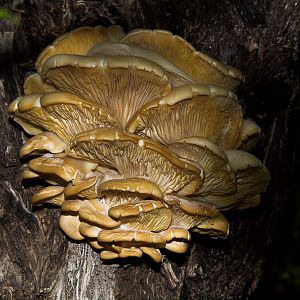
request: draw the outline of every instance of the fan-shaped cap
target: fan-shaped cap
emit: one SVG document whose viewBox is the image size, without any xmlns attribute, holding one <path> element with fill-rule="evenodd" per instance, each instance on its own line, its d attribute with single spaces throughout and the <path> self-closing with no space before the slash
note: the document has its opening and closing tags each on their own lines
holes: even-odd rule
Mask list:
<svg viewBox="0 0 300 300">
<path fill-rule="evenodd" d="M 162 257 L 160 250 L 155 248 L 149 247 L 140 247 L 140 248 L 143 252 L 144 253 L 151 257 L 155 262 L 159 263 L 161 261 Z"/>
<path fill-rule="evenodd" d="M 225 216 L 220 213 L 218 216 L 205 220 L 199 224 L 192 230 L 203 234 L 207 234 L 215 238 L 224 238 L 228 236 L 230 227 L 229 223 Z"/>
<path fill-rule="evenodd" d="M 45 152 L 55 153 L 59 153 L 63 152 L 66 148 L 67 147 L 66 143 L 55 134 L 51 132 L 43 132 L 27 140 L 25 144 L 21 147 L 20 152 L 20 157 L 24 157 L 26 155 L 31 154 L 42 154 Z"/>
<path fill-rule="evenodd" d="M 39 93 L 37 94 L 44 93 L 53 92 L 57 91 L 56 88 L 46 83 L 41 77 L 38 73 L 34 73 L 27 77 L 23 84 L 24 94 L 26 95 L 34 93 Z"/>
<path fill-rule="evenodd" d="M 105 210 L 100 211 L 102 210 L 96 208 L 91 205 L 87 205 L 91 202 L 87 200 L 84 206 L 81 207 L 79 211 L 79 215 L 80 219 L 86 222 L 100 226 L 102 228 L 113 228 L 118 227 L 121 223 L 122 222 L 116 221 L 111 218 L 106 214 Z"/>
<path fill-rule="evenodd" d="M 62 214 L 59 219 L 59 223 L 60 227 L 65 234 L 72 239 L 77 240 L 79 241 L 84 239 L 84 236 L 81 235 L 79 229 L 81 223 L 78 215 L 76 215 Z"/>
<path fill-rule="evenodd" d="M 173 252 L 181 254 L 186 252 L 188 249 L 188 244 L 186 242 L 180 241 L 175 241 L 177 240 L 173 241 L 172 241 L 166 244 L 165 249 L 166 249 Z"/>
<path fill-rule="evenodd" d="M 176 155 L 171 153 L 168 149 L 150 140 L 142 138 L 136 135 L 123 133 L 113 129 L 101 130 L 100 129 L 83 133 L 76 136 L 71 143 L 67 151 L 71 156 L 88 159 L 105 164 L 115 169 L 126 178 L 139 177 L 146 178 L 159 186 L 163 192 L 169 193 L 175 191 L 182 195 L 192 194 L 199 189 L 202 179 L 201 170 L 194 166 L 180 160 Z"/>
<path fill-rule="evenodd" d="M 36 64 L 36 69 L 40 72 L 43 66 L 47 59 L 55 55 L 60 54 L 69 54 L 86 55 L 88 52 L 95 44 L 106 41 L 118 41 L 125 35 L 121 27 L 116 25 L 114 25 L 107 28 L 101 26 L 91 27 L 81 27 L 60 36 L 50 45 L 42 51 L 37 59 Z"/>
<path fill-rule="evenodd" d="M 11 103 L 8 110 L 12 115 L 17 117 L 16 121 L 28 132 L 24 126 L 17 120 L 22 119 L 26 124 L 29 123 L 33 125 L 53 132 L 66 142 L 70 141 L 73 136 L 81 132 L 98 127 L 118 127 L 118 123 L 114 117 L 108 114 L 104 108 L 97 103 L 85 100 L 73 94 L 60 92 L 53 92 L 55 93 L 39 94 L 33 94 L 20 97 Z"/>
<path fill-rule="evenodd" d="M 155 52 L 145 48 L 128 45 L 121 43 L 107 42 L 97 44 L 91 49 L 88 54 L 92 56 L 102 55 L 115 56 L 129 56 L 140 57 L 151 61 L 159 65 L 165 69 L 168 73 L 168 77 L 170 82 L 173 87 L 181 84 L 194 83 L 196 82 L 193 79 L 181 69 L 167 59 L 163 56 Z"/>
<path fill-rule="evenodd" d="M 251 206 L 256 206 L 259 202 L 256 195 L 262 192 L 264 192 L 270 179 L 269 173 L 266 167 L 262 164 L 260 160 L 253 155 L 247 152 L 239 150 L 229 150 L 225 152 L 228 157 L 229 164 L 230 164 L 232 169 L 235 173 L 237 184 L 237 192 L 220 195 L 209 194 L 207 195 L 201 196 L 202 201 L 207 201 L 215 204 L 218 209 L 226 210 L 235 207 L 239 207 L 242 209 Z M 243 200 L 248 205 L 243 206 Z"/>
<path fill-rule="evenodd" d="M 36 205 L 42 204 L 46 202 L 56 205 L 60 205 L 62 204 L 64 200 L 64 196 L 63 191 L 64 191 L 64 187 L 60 186 L 50 186 L 46 187 L 37 192 L 32 198 L 32 202 L 35 206 Z"/>
<path fill-rule="evenodd" d="M 47 60 L 42 71 L 42 77 L 46 79 L 60 90 L 76 94 L 83 98 L 98 102 L 103 106 L 119 120 L 120 124 L 124 127 L 132 115 L 143 105 L 156 98 L 161 97 L 169 93 L 171 88 L 165 70 L 158 65 L 148 60 L 142 58 L 122 56 L 116 57 L 99 57 L 85 56 L 63 55 L 57 55 Z"/>
<path fill-rule="evenodd" d="M 236 88 L 244 79 L 243 75 L 237 70 L 231 67 L 226 66 L 221 63 L 202 53 L 195 50 L 195 48 L 182 38 L 164 30 L 153 30 L 138 29 L 130 32 L 120 41 L 123 43 L 133 45 L 153 50 L 155 52 L 160 54 L 181 69 L 196 81 L 202 83 L 208 83 L 218 85 L 230 90 Z"/>
<path fill-rule="evenodd" d="M 208 139 L 200 137 L 189 137 L 169 145 L 168 148 L 182 158 L 187 160 L 190 162 L 202 167 L 204 171 L 204 181 L 199 193 L 200 195 L 209 193 L 220 194 L 232 192 L 236 190 L 236 185 L 235 176 L 231 169 L 230 165 L 228 163 L 228 159 L 224 151 L 215 144 L 209 141 Z"/>
<path fill-rule="evenodd" d="M 212 142 L 225 149 L 231 148 L 236 143 L 242 124 L 242 111 L 240 105 L 236 100 L 236 96 L 230 92 L 216 87 L 204 85 L 187 85 L 175 88 L 166 96 L 152 102 L 141 108 L 129 122 L 127 128 L 129 132 L 137 132 L 140 134 L 145 135 L 163 144 L 169 144 L 181 139 L 195 136 L 207 138 Z"/>
<path fill-rule="evenodd" d="M 244 119 L 243 122 L 240 134 L 236 143 L 234 147 L 236 149 L 240 149 L 244 151 L 250 151 L 255 145 L 257 141 L 257 140 L 261 133 L 261 129 L 260 128 L 254 121 L 246 119 Z"/>
<path fill-rule="evenodd" d="M 76 183 L 71 182 L 67 185 L 64 191 L 65 196 L 69 198 L 73 197 L 82 198 L 92 199 L 97 198 L 97 192 L 95 186 L 97 183 L 97 176 L 93 176 L 93 177 L 88 178 L 75 182 Z"/>
<path fill-rule="evenodd" d="M 94 239 L 97 238 L 98 235 L 101 230 L 101 228 L 89 224 L 84 222 L 81 222 L 80 227 L 79 225 L 79 230 L 80 234 L 86 237 L 86 238 L 90 238 Z M 99 245 L 101 249 L 103 247 Z"/>
</svg>

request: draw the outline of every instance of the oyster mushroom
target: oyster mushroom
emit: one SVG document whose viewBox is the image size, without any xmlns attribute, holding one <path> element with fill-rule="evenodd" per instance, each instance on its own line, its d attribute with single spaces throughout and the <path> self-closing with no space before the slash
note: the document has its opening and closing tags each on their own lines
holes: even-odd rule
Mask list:
<svg viewBox="0 0 300 300">
<path fill-rule="evenodd" d="M 44 179 L 48 185 L 31 197 L 34 205 L 49 203 L 58 206 L 61 212 L 59 224 L 63 232 L 73 240 L 84 240 L 100 253 L 100 258 L 104 260 L 140 257 L 145 253 L 157 263 L 162 260 L 162 248 L 177 253 L 187 252 L 191 237 L 190 231 L 206 234 L 213 238 L 223 238 L 229 235 L 229 222 L 220 211 L 233 208 L 242 209 L 258 204 L 270 178 L 268 170 L 256 157 L 246 152 L 254 146 L 260 133 L 260 128 L 252 121 L 243 119 L 242 109 L 233 91 L 244 79 L 240 72 L 219 62 L 196 50 L 182 38 L 162 30 L 135 30 L 125 35 L 121 27 L 116 25 L 105 28 L 101 26 L 79 28 L 58 38 L 41 52 L 36 62 L 37 73 L 28 76 L 23 85 L 25 95 L 17 98 L 9 105 L 8 112 L 32 137 L 21 147 L 20 154 L 26 162 L 22 177 L 27 180 Z"/>
<path fill-rule="evenodd" d="M 125 133 L 112 129 L 101 129 L 81 133 L 74 138 L 66 152 L 71 156 L 83 159 L 89 159 L 95 162 L 99 162 L 115 169 L 126 178 L 137 177 L 142 177 L 152 181 L 160 187 L 162 192 L 169 193 L 175 191 L 182 195 L 192 194 L 196 192 L 201 184 L 202 180 L 202 171 L 194 165 L 182 161 L 175 155 L 170 152 L 165 148 L 147 139 L 144 139 L 136 135 Z"/>
<path fill-rule="evenodd" d="M 228 67 L 208 56 L 195 50 L 195 48 L 182 38 L 167 31 L 163 30 L 157 30 L 137 29 L 139 30 L 134 30 L 125 35 L 121 40 L 122 43 L 141 47 L 152 50 L 157 53 L 163 56 L 194 79 L 196 81 L 200 83 L 207 83 L 221 86 L 230 90 L 235 89 L 244 79 L 243 75 L 237 70 L 231 67 Z"/>
<path fill-rule="evenodd" d="M 230 149 L 236 142 L 240 132 L 242 124 L 242 113 L 240 105 L 236 100 L 236 96 L 230 92 L 216 87 L 204 85 L 185 85 L 173 89 L 167 96 L 158 99 L 142 107 L 130 121 L 127 126 L 128 131 L 147 136 L 162 144 L 169 144 L 181 139 L 194 136 L 207 138 L 212 142 L 224 149 Z"/>
<path fill-rule="evenodd" d="M 131 116 L 143 105 L 147 103 L 151 100 L 165 95 L 169 93 L 171 88 L 165 70 L 158 65 L 148 60 L 137 57 L 128 57 L 124 56 L 116 57 L 98 57 L 86 56 L 64 55 L 56 55 L 47 60 L 42 71 L 42 77 L 60 90 L 71 93 L 75 93 L 81 97 L 93 101 L 97 101 L 119 120 L 120 124 L 124 128 Z"/>
<path fill-rule="evenodd" d="M 42 51 L 37 59 L 36 64 L 36 69 L 40 72 L 43 66 L 47 59 L 55 55 L 62 54 L 67 54 L 86 55 L 89 50 L 96 44 L 100 42 L 109 41 L 119 41 L 125 34 L 120 26 L 113 25 L 107 28 L 101 26 L 91 27 L 81 27 L 74 30 L 58 37 L 51 45 L 47 47 Z"/>
</svg>

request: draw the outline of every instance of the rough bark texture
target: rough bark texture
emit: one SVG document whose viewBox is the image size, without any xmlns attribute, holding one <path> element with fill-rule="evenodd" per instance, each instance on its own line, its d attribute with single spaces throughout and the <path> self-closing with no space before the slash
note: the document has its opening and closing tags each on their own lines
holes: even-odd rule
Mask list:
<svg viewBox="0 0 300 300">
<path fill-rule="evenodd" d="M 0 162 L 1 177 L 0 182 L 0 299 L 220 299 L 244 299 L 254 291 L 260 279 L 266 259 L 272 251 L 272 244 L 277 234 L 288 199 L 288 183 L 289 161 L 287 156 L 288 134 L 288 119 L 291 106 L 299 90 L 298 73 L 299 3 L 295 0 L 267 0 L 261 1 L 231 0 L 204 0 L 192 1 L 170 0 L 120 0 L 84 1 L 62 0 L 53 1 L 21 0 L 3 0 L 0 6 L 12 9 L 13 18 L 0 21 L 0 97 L 1 101 Z M 30 197 L 37 186 L 24 185 L 21 181 L 21 163 L 18 156 L 18 151 L 25 137 L 18 126 L 9 121 L 6 111 L 8 104 L 22 93 L 22 84 L 26 72 L 32 71 L 38 53 L 57 36 L 80 25 L 101 25 L 120 24 L 126 31 L 136 28 L 162 28 L 184 37 L 198 49 L 220 60 L 241 70 L 246 76 L 246 84 L 237 92 L 247 116 L 253 118 L 262 128 L 265 135 L 254 153 L 265 161 L 270 170 L 272 181 L 259 207 L 241 212 L 232 212 L 227 214 L 231 224 L 231 234 L 227 240 L 217 241 L 194 235 L 194 243 L 187 255 L 168 255 L 159 267 L 148 261 L 127 261 L 123 264 L 103 264 L 96 253 L 86 245 L 69 241 L 60 231 L 57 223 L 58 211 L 52 208 L 33 209 L 30 203 Z"/>
</svg>

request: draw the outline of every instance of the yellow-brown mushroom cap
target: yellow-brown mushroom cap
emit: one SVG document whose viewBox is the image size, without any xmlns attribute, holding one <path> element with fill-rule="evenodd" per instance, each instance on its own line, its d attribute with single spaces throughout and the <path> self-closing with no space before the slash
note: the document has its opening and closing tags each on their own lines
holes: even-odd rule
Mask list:
<svg viewBox="0 0 300 300">
<path fill-rule="evenodd" d="M 195 166 L 180 160 L 177 155 L 173 154 L 166 148 L 148 139 L 142 138 L 136 135 L 122 132 L 111 129 L 102 129 L 89 131 L 78 135 L 72 141 L 69 148 L 65 151 L 72 156 L 87 159 L 101 163 L 115 169 L 126 178 L 139 177 L 152 181 L 160 187 L 163 192 L 169 193 L 175 191 L 183 195 L 192 194 L 196 192 L 201 184 L 202 180 L 202 174 L 200 169 Z"/>
<path fill-rule="evenodd" d="M 234 68 L 226 66 L 221 63 L 202 53 L 195 50 L 195 48 L 182 38 L 167 31 L 163 30 L 156 30 L 138 29 L 132 31 L 125 35 L 121 42 L 129 45 L 133 45 L 153 50 L 155 52 L 160 54 L 181 69 L 199 83 L 208 83 L 218 85 L 230 90 L 236 88 L 240 83 L 244 81 L 244 76 L 239 71 Z"/>
<path fill-rule="evenodd" d="M 151 102 L 143 107 L 132 117 L 127 126 L 128 132 L 135 132 L 140 135 L 145 135 L 157 141 L 162 144 L 169 144 L 188 137 L 204 137 L 224 149 L 230 149 L 235 144 L 240 132 L 242 124 L 242 112 L 240 104 L 236 100 L 236 96 L 232 93 L 223 89 L 212 86 L 204 85 L 186 85 L 175 88 L 166 96 Z"/>
</svg>

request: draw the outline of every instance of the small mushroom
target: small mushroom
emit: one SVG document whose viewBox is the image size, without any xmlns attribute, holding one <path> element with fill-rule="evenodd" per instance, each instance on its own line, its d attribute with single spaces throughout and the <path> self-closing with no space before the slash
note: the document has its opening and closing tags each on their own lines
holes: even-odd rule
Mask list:
<svg viewBox="0 0 300 300">
<path fill-rule="evenodd" d="M 143 252 L 144 253 L 151 257 L 154 261 L 158 263 L 161 262 L 162 258 L 162 256 L 160 250 L 155 248 L 149 247 L 140 247 L 140 248 Z"/>
<path fill-rule="evenodd" d="M 84 55 L 96 44 L 100 42 L 109 41 L 118 41 L 124 36 L 124 32 L 120 26 L 113 25 L 107 28 L 101 26 L 91 27 L 81 27 L 74 30 L 58 37 L 51 45 L 47 47 L 42 51 L 37 59 L 36 64 L 36 69 L 40 72 L 43 66 L 47 59 L 55 55 L 62 54 L 69 54 Z"/>
<path fill-rule="evenodd" d="M 38 192 L 32 197 L 32 203 L 35 205 L 39 205 L 45 203 L 45 202 L 60 206 L 63 202 L 64 201 L 64 197 L 63 190 L 64 192 L 64 187 L 60 186 L 50 186 L 42 189 Z"/>
<path fill-rule="evenodd" d="M 98 180 L 97 176 L 92 176 L 94 177 L 87 178 L 82 180 L 75 183 L 71 182 L 67 185 L 64 191 L 65 197 L 69 198 L 74 197 L 76 197 L 88 199 L 92 199 L 97 198 L 98 192 L 97 194 L 97 190 L 95 186 L 96 185 Z"/>
<path fill-rule="evenodd" d="M 60 227 L 65 234 L 72 239 L 77 240 L 79 241 L 84 239 L 84 236 L 81 235 L 79 230 L 81 222 L 80 223 L 79 217 L 80 216 L 76 215 L 62 214 L 59 219 L 59 223 Z"/>
<path fill-rule="evenodd" d="M 127 128 L 128 132 L 134 132 L 140 135 L 144 135 L 162 144 L 170 144 L 182 139 L 189 137 L 203 137 L 208 139 L 223 149 L 230 149 L 236 143 L 242 124 L 242 112 L 240 104 L 236 101 L 236 97 L 233 93 L 214 86 L 204 85 L 186 85 L 175 88 L 166 96 L 153 101 L 141 108 L 132 118 L 128 123 Z"/>
<path fill-rule="evenodd" d="M 261 133 L 261 129 L 260 128 L 254 121 L 246 119 L 244 119 L 239 137 L 234 147 L 235 149 L 239 149 L 245 151 L 250 151 L 255 146 L 258 139 Z"/>
<path fill-rule="evenodd" d="M 67 147 L 66 143 L 55 134 L 51 132 L 43 132 L 27 140 L 20 150 L 20 157 L 23 157 L 29 154 L 33 155 L 36 154 L 42 154 L 46 152 L 55 153 L 59 153 L 63 152 L 66 148 Z"/>
<path fill-rule="evenodd" d="M 230 229 L 229 223 L 225 216 L 220 213 L 218 216 L 205 220 L 199 224 L 193 230 L 193 231 L 198 232 L 202 234 L 207 234 L 211 236 L 209 237 L 216 238 L 225 238 L 228 236 L 229 232 L 229 227 Z"/>
<path fill-rule="evenodd" d="M 48 84 L 44 81 L 38 73 L 34 73 L 27 77 L 23 85 L 24 93 L 25 95 L 32 94 L 37 94 L 53 92 L 57 91 L 55 87 Z"/>
<path fill-rule="evenodd" d="M 134 247 L 130 247 L 132 248 L 123 248 L 121 252 L 117 255 L 121 258 L 134 257 L 141 257 L 143 253 L 142 250 L 139 249 Z"/>
<path fill-rule="evenodd" d="M 79 227 L 79 233 L 87 238 L 94 239 L 96 239 L 98 235 L 101 230 L 99 227 L 91 225 L 87 223 L 83 222 L 82 221 Z M 103 246 L 99 245 L 100 248 L 98 249 L 103 248 L 101 247 Z M 93 241 L 96 242 L 96 241 L 97 240 Z"/>
<path fill-rule="evenodd" d="M 181 254 L 186 252 L 188 249 L 188 244 L 186 242 L 180 241 L 173 241 L 166 244 L 165 249 L 166 249 L 170 251 Z"/>
<path fill-rule="evenodd" d="M 242 210 L 244 200 L 246 204 L 245 207 L 254 206 L 259 203 L 256 195 L 262 192 L 264 192 L 268 184 L 270 177 L 268 170 L 261 162 L 261 161 L 251 154 L 247 152 L 239 150 L 228 150 L 226 153 L 230 165 L 236 176 L 237 188 L 236 192 L 220 195 L 209 194 L 199 197 L 202 201 L 206 201 L 214 204 L 218 209 L 227 210 L 234 207 L 240 207 Z"/>
<path fill-rule="evenodd" d="M 104 213 L 90 207 L 84 206 L 85 207 L 81 207 L 79 211 L 79 215 L 80 219 L 86 222 L 90 223 L 95 224 L 103 228 L 114 228 L 119 226 L 120 222 L 114 220 L 108 216 Z"/>
</svg>

